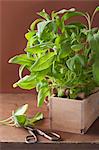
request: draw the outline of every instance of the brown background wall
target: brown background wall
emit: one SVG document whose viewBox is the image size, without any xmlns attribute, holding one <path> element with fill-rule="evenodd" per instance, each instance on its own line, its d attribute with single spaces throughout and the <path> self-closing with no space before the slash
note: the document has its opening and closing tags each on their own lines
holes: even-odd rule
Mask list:
<svg viewBox="0 0 99 150">
<path fill-rule="evenodd" d="M 67 8 L 75 7 L 79 10 L 88 11 L 92 12 L 97 5 L 99 5 L 99 0 L 73 0 L 48 0 L 0 0 L 0 92 L 13 93 L 27 92 L 29 91 L 25 91 L 18 88 L 17 89 L 13 89 L 12 86 L 13 83 L 18 80 L 18 65 L 16 65 L 8 64 L 8 59 L 14 55 L 22 53 L 24 48 L 25 48 L 26 42 L 24 35 L 29 27 L 29 26 L 33 20 L 37 17 L 36 12 L 38 12 L 44 8 L 49 12 L 53 10 L 59 10 L 63 8 Z M 99 19 L 99 15 L 96 15 L 94 26 L 99 26 L 98 19 Z"/>
</svg>

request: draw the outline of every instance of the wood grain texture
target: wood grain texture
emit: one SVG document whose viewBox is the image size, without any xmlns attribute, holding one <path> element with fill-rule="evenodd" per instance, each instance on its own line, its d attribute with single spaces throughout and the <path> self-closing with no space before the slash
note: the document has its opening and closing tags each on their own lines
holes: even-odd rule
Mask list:
<svg viewBox="0 0 99 150">
<path fill-rule="evenodd" d="M 37 112 L 37 111 L 41 111 L 44 113 L 45 119 L 37 123 L 36 127 L 46 130 L 50 129 L 49 128 L 49 125 L 48 110 L 47 106 L 44 103 L 43 107 L 38 109 L 36 106 L 36 95 L 30 94 L 0 94 L 0 119 L 5 119 L 5 118 L 10 116 L 11 115 L 11 111 L 22 105 L 26 103 L 29 103 L 29 108 L 28 115 L 31 116 Z M 64 141 L 58 142 L 58 144 L 63 143 L 61 144 L 72 143 L 92 143 L 99 144 L 99 119 L 97 119 L 85 135 L 80 135 L 71 133 L 63 132 L 59 132 L 57 131 L 61 136 L 63 140 Z M 27 131 L 24 130 L 20 128 L 17 128 L 5 126 L 0 126 L 0 143 L 7 145 L 7 143 L 19 143 L 21 146 L 22 142 L 24 146 L 24 139 L 26 135 L 28 135 Z M 45 138 L 39 137 L 39 142 L 42 143 L 48 143 L 51 142 L 45 139 Z M 11 144 L 12 146 L 13 148 L 13 144 Z M 19 145 L 17 144 L 16 144 L 17 146 Z"/>
</svg>

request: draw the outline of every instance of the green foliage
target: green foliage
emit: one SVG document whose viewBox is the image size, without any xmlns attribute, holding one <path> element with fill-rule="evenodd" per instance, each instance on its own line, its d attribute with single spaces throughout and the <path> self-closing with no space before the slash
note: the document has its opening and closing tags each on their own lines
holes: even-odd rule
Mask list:
<svg viewBox="0 0 99 150">
<path fill-rule="evenodd" d="M 41 106 L 43 103 L 45 98 L 53 95 L 53 91 L 56 90 L 56 96 L 66 97 L 73 98 L 78 98 L 79 93 L 83 92 L 86 96 L 90 94 L 93 89 L 99 85 L 99 28 L 92 28 L 93 19 L 95 15 L 99 10 L 99 5 L 95 10 L 91 17 L 88 13 L 80 12 L 76 11 L 74 7 L 68 10 L 64 9 L 56 12 L 52 11 L 50 16 L 44 9 L 38 13 L 40 17 L 31 24 L 30 29 L 25 35 L 27 41 L 27 45 L 25 49 L 25 54 L 15 56 L 9 60 L 9 63 L 13 63 L 21 65 L 19 69 L 19 77 L 20 77 L 19 81 L 14 84 L 14 88 L 18 86 L 21 88 L 30 90 L 35 87 L 38 93 L 38 106 Z M 84 17 L 87 21 L 87 25 L 82 22 L 72 22 L 66 23 L 71 18 L 77 17 L 75 16 Z M 30 74 L 22 78 L 22 73 L 25 68 L 29 70 Z M 23 122 L 25 121 L 25 117 L 23 117 Z"/>
</svg>

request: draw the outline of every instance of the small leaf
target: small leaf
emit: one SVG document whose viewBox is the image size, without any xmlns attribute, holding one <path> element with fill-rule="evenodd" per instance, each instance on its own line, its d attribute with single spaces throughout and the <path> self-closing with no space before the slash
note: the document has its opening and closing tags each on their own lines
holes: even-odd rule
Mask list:
<svg viewBox="0 0 99 150">
<path fill-rule="evenodd" d="M 73 8 L 66 10 L 67 9 L 63 9 L 55 13 L 58 14 L 62 14 L 68 12 L 74 12 L 75 10 L 75 8 Z"/>
<path fill-rule="evenodd" d="M 23 71 L 26 66 L 27 65 L 21 65 L 19 69 L 19 77 L 22 78 L 22 73 Z"/>
<path fill-rule="evenodd" d="M 44 21 L 40 18 L 38 19 L 37 19 L 30 25 L 30 29 L 33 31 L 34 31 L 36 24 L 42 21 Z"/>
<path fill-rule="evenodd" d="M 94 34 L 89 33 L 88 36 L 88 40 L 90 44 L 91 48 L 91 50 L 92 50 L 96 53 L 96 57 L 98 57 L 99 59 L 99 33 L 98 32 Z"/>
<path fill-rule="evenodd" d="M 77 64 L 81 64 L 79 65 L 84 66 L 85 64 L 85 59 L 84 58 L 86 57 L 81 56 L 77 54 L 78 55 L 76 55 L 73 57 L 69 58 L 66 62 L 67 65 L 70 70 L 73 71 L 76 69 L 77 69 L 76 66 Z M 79 68 L 80 70 L 80 67 Z"/>
<path fill-rule="evenodd" d="M 25 34 L 25 38 L 28 40 L 32 39 L 30 38 L 37 32 L 30 31 L 29 32 Z"/>
<path fill-rule="evenodd" d="M 45 76 L 49 70 L 50 69 L 45 69 L 44 71 L 40 71 L 38 72 L 32 73 L 29 75 L 27 75 L 19 80 L 18 82 L 14 83 L 13 87 L 16 88 L 18 86 L 23 89 L 25 89 L 29 90 L 35 88 L 38 83 L 43 80 Z"/>
<path fill-rule="evenodd" d="M 13 87 L 16 88 L 18 86 L 23 89 L 27 89 L 30 90 L 34 88 L 35 88 L 36 85 L 38 81 L 36 79 L 33 75 L 26 75 L 26 76 L 22 78 L 17 82 L 13 84 Z"/>
<path fill-rule="evenodd" d="M 17 121 L 17 126 L 24 126 L 25 123 L 27 119 L 28 118 L 24 115 L 17 115 L 19 116 L 15 116 Z"/>
<path fill-rule="evenodd" d="M 45 86 L 46 87 L 42 87 L 39 91 L 38 96 L 38 102 L 37 106 L 40 107 L 41 107 L 44 101 L 47 96 L 50 96 L 50 92 L 49 87 Z"/>
<path fill-rule="evenodd" d="M 68 40 L 63 40 L 65 41 L 61 42 L 61 47 L 59 52 L 59 56 L 60 58 L 64 58 L 68 56 L 71 52 L 71 48 L 70 41 Z"/>
<path fill-rule="evenodd" d="M 27 54 L 19 54 L 21 55 L 17 55 L 10 59 L 8 62 L 11 63 L 24 65 L 31 66 L 32 63 L 33 65 L 34 60 L 33 56 L 32 58 L 28 58 Z"/>
<path fill-rule="evenodd" d="M 15 111 L 14 115 L 16 116 L 20 115 L 24 115 L 26 112 L 28 108 L 28 104 L 26 104 L 22 106 Z"/>
<path fill-rule="evenodd" d="M 71 49 L 75 51 L 78 51 L 82 50 L 83 46 L 82 44 L 75 44 L 77 45 L 73 45 L 72 44 Z"/>
<path fill-rule="evenodd" d="M 43 80 L 37 84 L 36 89 L 38 91 L 43 87 L 48 86 L 48 82 L 45 80 Z"/>
<path fill-rule="evenodd" d="M 85 15 L 81 12 L 71 12 L 64 14 L 62 17 L 62 22 L 64 22 L 66 20 L 70 19 L 71 17 L 78 16 L 83 16 Z"/>
<path fill-rule="evenodd" d="M 99 85 L 99 60 L 93 64 L 93 75 L 95 80 L 98 85 Z"/>
<path fill-rule="evenodd" d="M 66 62 L 67 65 L 70 70 L 73 71 L 74 69 L 74 60 L 75 62 L 74 58 L 69 58 Z"/>
<path fill-rule="evenodd" d="M 37 13 L 37 14 L 47 20 L 50 20 L 50 16 L 45 12 L 45 10 L 44 8 L 41 12 Z"/>
<path fill-rule="evenodd" d="M 30 53 L 33 54 L 37 54 L 46 52 L 48 49 L 53 48 L 54 44 L 50 42 L 45 42 L 45 43 L 34 45 L 36 46 L 29 47 L 25 49 L 25 51 Z"/>
<path fill-rule="evenodd" d="M 25 51 L 30 53 L 33 54 L 37 54 L 42 53 L 47 51 L 47 50 L 46 46 L 45 48 L 43 47 L 38 46 L 40 45 L 36 45 L 31 47 L 25 48 Z"/>
<path fill-rule="evenodd" d="M 52 64 L 54 60 L 54 56 L 56 55 L 55 52 L 51 52 L 47 54 L 46 54 L 38 59 L 31 67 L 31 69 L 30 67 L 31 71 L 39 71 L 49 68 Z"/>
<path fill-rule="evenodd" d="M 44 116 L 43 115 L 41 112 L 38 112 L 35 116 L 30 119 L 30 123 L 32 124 L 42 119 L 43 119 Z"/>
<path fill-rule="evenodd" d="M 95 10 L 98 11 L 99 11 L 99 6 L 97 6 Z"/>
<path fill-rule="evenodd" d="M 48 24 L 52 21 L 43 21 L 37 24 L 37 28 L 38 32 L 37 31 L 38 37 L 40 37 L 47 24 Z"/>
</svg>

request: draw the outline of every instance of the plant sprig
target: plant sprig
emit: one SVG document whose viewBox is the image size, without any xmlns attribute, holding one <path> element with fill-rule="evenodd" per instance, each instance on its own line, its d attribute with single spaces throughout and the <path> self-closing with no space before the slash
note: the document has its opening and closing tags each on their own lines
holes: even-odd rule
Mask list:
<svg viewBox="0 0 99 150">
<path fill-rule="evenodd" d="M 43 114 L 40 112 L 37 113 L 37 114 L 30 118 L 27 117 L 26 113 L 28 109 L 28 104 L 26 104 L 22 106 L 15 111 L 12 111 L 12 115 L 8 118 L 0 121 L 0 125 L 5 125 L 10 126 L 21 127 L 30 125 L 33 126 L 36 124 L 34 123 L 40 120 L 43 119 Z"/>
</svg>

